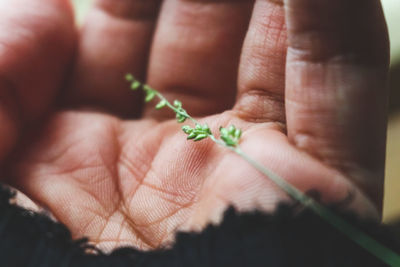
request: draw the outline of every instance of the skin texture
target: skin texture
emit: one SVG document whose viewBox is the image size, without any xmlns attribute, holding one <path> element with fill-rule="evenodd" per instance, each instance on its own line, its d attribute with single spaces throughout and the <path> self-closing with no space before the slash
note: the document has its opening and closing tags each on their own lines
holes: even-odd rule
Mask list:
<svg viewBox="0 0 400 267">
<path fill-rule="evenodd" d="M 352 197 L 352 202 L 346 207 L 366 216 L 379 216 L 383 190 L 386 119 L 388 44 L 386 27 L 379 0 L 259 0 L 255 1 L 135 0 L 97 0 L 83 28 L 76 29 L 71 8 L 67 0 L 0 0 L 0 169 L 3 182 L 16 187 L 52 213 L 56 219 L 66 224 L 75 237 L 87 236 L 95 244 L 108 250 L 121 245 L 133 245 L 144 250 L 158 247 L 172 242 L 175 230 L 199 230 L 208 222 L 218 222 L 227 205 L 233 205 L 241 210 L 263 209 L 272 210 L 277 202 L 289 199 L 275 185 L 234 154 L 215 145 L 209 140 L 196 143 L 186 141 L 185 136 L 169 111 L 154 111 L 153 105 L 144 106 L 141 94 L 131 92 L 123 78 L 128 71 L 146 81 L 169 99 L 180 99 L 190 114 L 209 124 L 215 133 L 220 126 L 234 124 L 244 131 L 241 144 L 244 151 L 303 191 L 318 190 L 324 203 L 336 203 Z"/>
</svg>

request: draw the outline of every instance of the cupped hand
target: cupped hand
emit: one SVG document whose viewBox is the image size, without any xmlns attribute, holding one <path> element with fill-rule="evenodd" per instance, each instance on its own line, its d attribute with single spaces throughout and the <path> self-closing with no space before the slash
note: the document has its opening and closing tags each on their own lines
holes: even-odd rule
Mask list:
<svg viewBox="0 0 400 267">
<path fill-rule="evenodd" d="M 375 214 L 381 207 L 385 148 L 388 48 L 387 31 L 379 0 L 259 0 L 255 1 L 111 0 L 96 1 L 83 27 L 79 29 L 75 26 L 71 7 L 67 0 L 0 0 L 0 159 L 3 182 L 15 186 L 35 201 L 50 210 L 55 218 L 68 226 L 75 237 L 87 236 L 95 244 L 109 249 L 122 245 L 131 245 L 145 249 L 155 248 L 171 242 L 177 230 L 199 230 L 209 222 L 218 222 L 227 206 L 233 205 L 240 210 L 272 210 L 276 203 L 288 199 L 282 191 L 238 156 L 206 140 L 197 143 L 186 141 L 185 136 L 169 111 L 155 111 L 152 104 L 144 106 L 142 95 L 131 91 L 124 78 L 126 73 L 132 73 L 161 92 L 170 100 L 179 99 L 190 114 L 209 125 L 215 133 L 220 126 L 235 125 L 243 130 L 242 150 L 303 191 L 318 190 L 324 203 L 336 203 L 352 197 L 348 207 L 362 214 Z"/>
</svg>

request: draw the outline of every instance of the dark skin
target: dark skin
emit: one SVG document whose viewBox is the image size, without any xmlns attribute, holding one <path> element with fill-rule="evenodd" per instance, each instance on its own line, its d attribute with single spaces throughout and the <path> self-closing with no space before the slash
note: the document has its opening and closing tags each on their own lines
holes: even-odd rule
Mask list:
<svg viewBox="0 0 400 267">
<path fill-rule="evenodd" d="M 15 186 L 36 202 L 50 210 L 55 217 L 69 227 L 75 237 L 88 236 L 93 243 L 109 250 L 124 243 L 145 249 L 158 247 L 172 240 L 176 230 L 199 230 L 209 221 L 218 222 L 225 208 L 231 204 L 241 210 L 263 209 L 271 210 L 277 202 L 289 199 L 282 191 L 231 151 L 215 146 L 209 139 L 196 143 L 186 141 L 171 112 L 155 111 L 152 104 L 144 106 L 142 95 L 130 91 L 123 77 L 129 71 L 163 93 L 169 100 L 180 99 L 190 114 L 209 125 L 215 133 L 220 126 L 235 125 L 244 130 L 241 146 L 245 152 L 303 191 L 318 190 L 324 203 L 341 202 L 351 194 L 353 201 L 346 207 L 363 215 L 379 217 L 382 200 L 384 172 L 388 55 L 388 41 L 386 27 L 379 0 L 284 0 L 233 1 L 133 0 L 97 0 L 82 29 L 76 28 L 71 7 L 67 0 L 0 0 L 0 158 L 3 182 Z"/>
</svg>

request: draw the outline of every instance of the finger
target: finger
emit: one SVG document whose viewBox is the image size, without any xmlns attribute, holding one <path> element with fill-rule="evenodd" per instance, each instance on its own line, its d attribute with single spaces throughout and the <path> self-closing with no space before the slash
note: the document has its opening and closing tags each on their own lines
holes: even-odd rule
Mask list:
<svg viewBox="0 0 400 267">
<path fill-rule="evenodd" d="M 75 33 L 72 10 L 67 0 L 18 0 L 12 1 L 0 0 L 0 138 L 0 162 L 15 144 L 21 128 L 36 121 L 44 115 L 50 108 L 67 71 L 68 62 L 72 58 L 73 48 L 75 41 Z"/>
<path fill-rule="evenodd" d="M 239 75 L 239 90 L 235 110 L 240 117 L 248 121 L 274 121 L 285 122 L 284 99 L 285 69 L 286 53 L 287 48 L 286 39 L 286 30 L 283 3 L 282 1 L 272 1 L 258 0 L 255 5 L 248 33 L 247 34 L 242 53 Z"/>
<path fill-rule="evenodd" d="M 286 81 L 286 105 L 288 132 L 289 137 L 294 144 L 347 174 L 380 205 L 382 193 L 385 146 L 386 116 L 386 101 L 387 97 L 386 82 L 388 59 L 388 42 L 386 26 L 379 0 L 285 0 L 289 42 Z"/>
<path fill-rule="evenodd" d="M 218 112 L 231 107 L 236 93 L 238 65 L 243 39 L 248 27 L 253 1 L 225 1 L 221 0 L 213 1 L 198 1 L 166 0 L 163 5 L 155 37 L 150 59 L 148 83 L 159 90 L 169 98 L 178 98 L 187 104 L 189 112 L 195 115 L 204 115 Z M 161 113 L 152 113 L 154 109 L 148 109 L 147 115 L 157 116 Z"/>
<path fill-rule="evenodd" d="M 127 88 L 127 84 L 124 78 L 127 73 L 131 73 L 140 79 L 144 79 L 148 56 L 155 23 L 157 19 L 160 0 L 120 0 L 116 1 L 110 0 L 97 0 L 88 15 L 86 23 L 81 31 L 79 48 L 71 86 L 67 93 L 67 103 L 76 106 L 89 106 L 103 109 L 122 116 L 130 117 L 139 113 L 142 101 L 139 95 L 131 93 Z"/>
</svg>

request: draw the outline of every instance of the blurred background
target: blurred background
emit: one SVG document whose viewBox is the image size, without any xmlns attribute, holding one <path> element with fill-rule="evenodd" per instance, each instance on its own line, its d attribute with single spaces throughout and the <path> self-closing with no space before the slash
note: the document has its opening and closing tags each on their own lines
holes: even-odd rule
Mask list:
<svg viewBox="0 0 400 267">
<path fill-rule="evenodd" d="M 390 101 L 390 111 L 388 135 L 386 172 L 385 192 L 384 209 L 384 222 L 400 223 L 400 0 L 382 0 L 389 28 L 391 43 L 391 72 L 390 85 L 391 93 L 389 101 Z"/>
<path fill-rule="evenodd" d="M 383 5 L 389 28 L 391 43 L 391 69 L 390 88 L 391 92 L 390 101 L 390 111 L 388 134 L 387 155 L 385 188 L 384 211 L 384 221 L 388 223 L 400 225 L 400 0 L 382 0 Z M 82 23 L 84 17 L 91 4 L 92 0 L 72 0 L 77 10 L 77 20 L 79 24 Z"/>
</svg>

